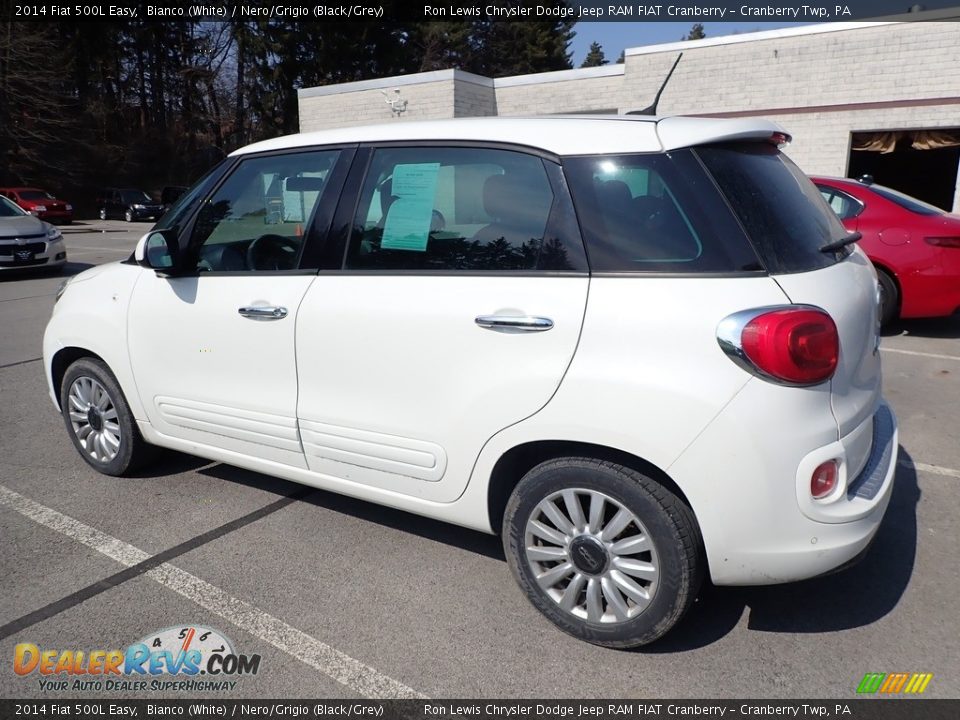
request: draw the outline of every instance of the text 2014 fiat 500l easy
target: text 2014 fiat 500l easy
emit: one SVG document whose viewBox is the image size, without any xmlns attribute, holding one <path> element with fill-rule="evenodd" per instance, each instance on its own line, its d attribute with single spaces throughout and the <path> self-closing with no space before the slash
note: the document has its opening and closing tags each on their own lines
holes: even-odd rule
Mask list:
<svg viewBox="0 0 960 720">
<path fill-rule="evenodd" d="M 271 140 L 237 151 L 183 196 L 125 262 L 91 268 L 64 285 L 43 342 L 50 393 L 82 458 L 102 473 L 122 475 L 150 458 L 153 445 L 171 448 L 500 535 L 513 573 L 533 604 L 561 629 L 589 642 L 622 648 L 647 643 L 666 633 L 690 606 L 704 575 L 720 585 L 783 583 L 822 574 L 855 559 L 869 544 L 889 503 L 897 452 L 896 420 L 881 396 L 876 273 L 809 180 L 777 148 L 789 138 L 775 124 L 754 120 L 607 118 L 476 119 L 343 129 Z"/>
</svg>

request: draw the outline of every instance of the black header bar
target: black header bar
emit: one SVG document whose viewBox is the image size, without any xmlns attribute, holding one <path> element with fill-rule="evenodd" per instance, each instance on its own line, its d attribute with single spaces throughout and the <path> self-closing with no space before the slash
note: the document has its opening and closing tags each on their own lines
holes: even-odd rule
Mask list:
<svg viewBox="0 0 960 720">
<path fill-rule="evenodd" d="M 687 1 L 640 3 L 615 0 L 585 0 L 562 2 L 519 0 L 424 0 L 397 1 L 345 0 L 341 3 L 286 0 L 279 1 L 185 0 L 115 0 L 111 2 L 64 0 L 0 0 L 0 21 L 121 21 L 128 20 L 170 22 L 194 19 L 244 22 L 267 21 L 347 21 L 352 22 L 501 20 L 506 21 L 549 21 L 566 20 L 614 22 L 790 22 L 804 23 L 864 21 L 888 18 L 900 20 L 960 20 L 960 3 L 956 0 L 924 0 L 919 3 L 902 0 L 810 0 L 806 3 L 750 0 Z"/>
</svg>

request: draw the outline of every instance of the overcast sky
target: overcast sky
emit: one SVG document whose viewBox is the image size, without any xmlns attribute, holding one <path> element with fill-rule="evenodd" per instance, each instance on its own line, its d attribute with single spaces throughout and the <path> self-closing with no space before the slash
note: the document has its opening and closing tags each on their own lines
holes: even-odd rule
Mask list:
<svg viewBox="0 0 960 720">
<path fill-rule="evenodd" d="M 580 67 L 591 43 L 595 41 L 601 44 L 606 58 L 611 62 L 615 62 L 621 51 L 627 48 L 678 41 L 691 30 L 693 22 L 578 22 L 575 27 L 576 35 L 571 46 L 574 67 Z M 806 23 L 720 22 L 705 22 L 704 26 L 706 37 L 711 37 L 810 24 Z"/>
</svg>

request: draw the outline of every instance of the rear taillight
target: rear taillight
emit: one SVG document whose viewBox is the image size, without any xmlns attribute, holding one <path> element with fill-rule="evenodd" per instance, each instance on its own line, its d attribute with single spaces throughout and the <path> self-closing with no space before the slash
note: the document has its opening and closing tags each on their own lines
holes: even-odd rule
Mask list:
<svg viewBox="0 0 960 720">
<path fill-rule="evenodd" d="M 782 147 L 790 143 L 792 138 L 789 134 L 782 132 L 774 132 L 768 139 L 769 142 L 779 147 Z"/>
<path fill-rule="evenodd" d="M 940 237 L 925 237 L 924 239 L 928 244 L 939 247 L 954 248 L 960 248 L 960 237 L 956 236 L 942 236 Z"/>
<path fill-rule="evenodd" d="M 819 465 L 813 472 L 811 479 L 810 490 L 811 496 L 815 499 L 822 499 L 831 494 L 836 487 L 839 474 L 837 461 L 831 460 Z"/>
<path fill-rule="evenodd" d="M 831 378 L 837 367 L 839 356 L 839 336 L 835 323 L 825 311 L 809 306 L 782 306 L 775 308 L 765 308 L 737 313 L 726 318 L 718 328 L 718 341 L 726 353 L 737 363 L 757 376 L 779 383 L 801 386 L 819 384 Z"/>
</svg>

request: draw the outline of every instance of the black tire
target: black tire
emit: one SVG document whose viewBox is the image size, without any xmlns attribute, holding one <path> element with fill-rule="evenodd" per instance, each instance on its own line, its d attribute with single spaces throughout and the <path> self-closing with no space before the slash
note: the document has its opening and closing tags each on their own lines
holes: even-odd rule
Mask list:
<svg viewBox="0 0 960 720">
<path fill-rule="evenodd" d="M 134 217 L 133 212 L 129 209 L 127 209 L 124 214 L 124 218 L 126 222 L 131 223 L 134 221 Z"/>
<path fill-rule="evenodd" d="M 899 293 L 896 284 L 890 275 L 883 270 L 877 269 L 878 282 L 880 290 L 880 321 L 882 326 L 887 325 L 896 320 L 899 314 Z"/>
<path fill-rule="evenodd" d="M 104 474 L 114 476 L 128 475 L 155 459 L 158 449 L 143 440 L 126 400 L 114 376 L 102 361 L 90 357 L 77 360 L 69 366 L 64 376 L 60 391 L 61 412 L 69 435 L 78 452 L 91 467 Z M 108 458 L 106 453 L 88 450 L 84 441 L 80 439 L 71 414 L 71 389 L 79 379 L 83 384 L 91 380 L 106 392 L 109 404 L 116 413 L 116 420 L 105 420 L 103 416 L 98 419 L 90 420 L 89 411 L 82 414 L 88 418 L 84 422 L 91 428 L 98 422 L 102 428 L 118 427 L 119 443 L 114 456 Z"/>
<path fill-rule="evenodd" d="M 506 506 L 503 529 L 503 542 L 507 559 L 515 578 L 533 605 L 563 631 L 579 639 L 604 647 L 629 648 L 648 644 L 663 636 L 680 620 L 695 598 L 703 578 L 705 565 L 699 528 L 689 507 L 661 484 L 637 471 L 614 463 L 588 458 L 569 457 L 547 461 L 530 470 L 516 487 Z M 584 575 L 581 588 L 575 594 L 583 600 L 571 612 L 560 607 L 560 600 L 541 588 L 527 554 L 527 524 L 533 514 L 543 519 L 541 502 L 560 491 L 577 489 L 576 502 L 582 509 L 584 525 L 566 546 L 567 560 L 556 560 L 556 569 L 565 563 L 572 565 L 574 575 L 564 587 L 552 586 L 550 590 L 561 596 L 574 584 L 576 575 Z M 604 582 L 614 582 L 606 573 L 613 570 L 614 556 L 609 550 L 615 541 L 645 535 L 652 541 L 653 552 L 640 552 L 632 556 L 657 568 L 657 576 L 644 588 L 651 596 L 644 606 L 621 594 L 632 613 L 617 621 L 606 595 L 601 596 L 605 611 L 598 621 L 590 621 L 586 595 L 588 584 L 596 580 L 596 592 Z M 607 512 L 606 519 L 597 525 L 610 527 L 618 504 L 640 521 L 639 531 L 627 528 L 607 539 L 605 575 L 589 575 L 572 555 L 597 540 L 603 546 L 602 535 L 591 537 L 587 526 L 590 504 L 598 492 L 615 503 L 600 504 Z M 542 542 L 533 535 L 533 544 Z"/>
<path fill-rule="evenodd" d="M 99 218 L 102 220 L 107 220 L 108 218 L 108 214 L 106 208 L 101 208 L 99 211 Z"/>
</svg>

